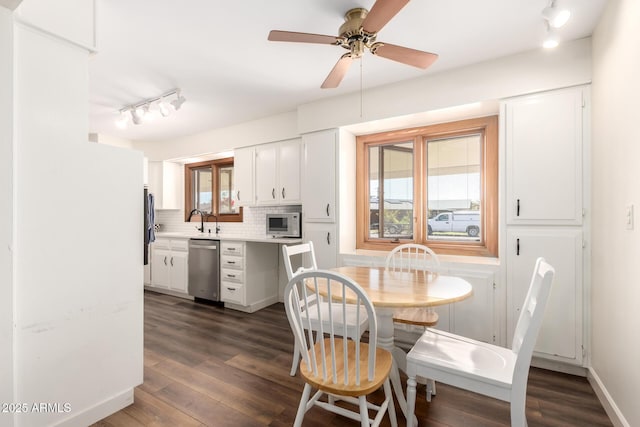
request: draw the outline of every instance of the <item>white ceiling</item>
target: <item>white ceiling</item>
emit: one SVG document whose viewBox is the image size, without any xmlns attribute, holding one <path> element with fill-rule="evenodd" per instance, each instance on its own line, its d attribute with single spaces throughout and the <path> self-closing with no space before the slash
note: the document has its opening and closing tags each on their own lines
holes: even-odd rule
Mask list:
<svg viewBox="0 0 640 427">
<path fill-rule="evenodd" d="M 360 90 L 360 73 L 364 89 L 402 80 L 410 79 L 490 59 L 539 48 L 547 30 L 540 13 L 550 0 L 412 0 L 378 34 L 378 40 L 439 54 L 439 59 L 426 71 L 367 54 L 360 64 L 355 62 L 338 89 L 320 89 L 321 84 L 344 50 L 336 46 L 275 42 L 266 41 L 270 29 L 337 35 L 345 12 L 354 7 L 371 8 L 375 0 L 191 0 L 187 2 L 175 0 L 101 0 L 98 7 L 97 26 L 98 53 L 91 58 L 89 67 L 90 87 L 90 131 L 132 140 L 159 140 L 170 139 L 294 110 L 298 105 L 323 98 Z M 155 97 L 175 88 L 180 88 L 187 101 L 180 110 L 168 117 L 122 130 L 116 128 L 114 121 L 120 108 Z M 607 0 L 556 0 L 557 6 L 572 10 L 571 20 L 557 32 L 561 40 L 566 41 L 590 36 Z"/>
</svg>

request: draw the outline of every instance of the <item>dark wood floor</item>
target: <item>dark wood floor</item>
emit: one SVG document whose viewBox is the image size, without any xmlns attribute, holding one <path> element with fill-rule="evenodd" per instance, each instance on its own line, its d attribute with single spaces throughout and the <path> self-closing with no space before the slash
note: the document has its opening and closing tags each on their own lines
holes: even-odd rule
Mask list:
<svg viewBox="0 0 640 427">
<path fill-rule="evenodd" d="M 283 305 L 277 304 L 253 314 L 247 314 L 223 308 L 207 306 L 164 295 L 147 292 L 145 296 L 145 361 L 144 383 L 135 389 L 135 403 L 99 422 L 95 426 L 133 427 L 138 426 L 292 426 L 303 384 L 299 377 L 290 377 L 289 372 L 293 343 Z M 527 415 L 529 426 L 612 426 L 586 379 L 533 368 L 528 382 Z M 419 397 L 415 407 L 420 426 L 509 426 L 509 407 L 506 403 L 438 383 L 438 394 L 429 405 L 424 399 L 424 389 L 418 389 Z M 304 426 L 358 426 L 357 422 L 314 408 L 305 417 Z M 399 426 L 405 426 L 404 417 L 398 416 Z M 373 400 L 382 398 L 379 393 L 373 396 Z M 388 417 L 382 425 L 389 426 Z"/>
</svg>

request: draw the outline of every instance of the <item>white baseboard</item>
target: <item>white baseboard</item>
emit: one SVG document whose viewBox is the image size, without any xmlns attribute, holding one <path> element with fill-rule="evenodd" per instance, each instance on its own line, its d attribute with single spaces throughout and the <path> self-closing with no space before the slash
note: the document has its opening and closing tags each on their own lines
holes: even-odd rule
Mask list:
<svg viewBox="0 0 640 427">
<path fill-rule="evenodd" d="M 606 388 L 593 368 L 588 368 L 587 375 L 588 380 L 614 426 L 619 427 L 630 427 L 630 425 L 625 418 L 606 389 Z"/>
<path fill-rule="evenodd" d="M 540 368 L 549 370 L 583 377 L 587 377 L 587 369 L 584 367 L 568 363 L 552 360 L 547 359 L 534 356 L 532 359 L 531 364 L 532 367 Z"/>
<path fill-rule="evenodd" d="M 102 419 L 130 405 L 134 402 L 134 389 L 132 388 L 121 393 L 98 404 L 78 413 L 75 413 L 70 417 L 54 425 L 57 427 L 84 427 L 93 424 Z"/>
</svg>

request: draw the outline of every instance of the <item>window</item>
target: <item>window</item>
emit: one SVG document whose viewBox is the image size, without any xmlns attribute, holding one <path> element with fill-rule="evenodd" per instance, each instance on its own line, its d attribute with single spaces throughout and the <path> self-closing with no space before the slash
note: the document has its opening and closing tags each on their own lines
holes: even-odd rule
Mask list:
<svg viewBox="0 0 640 427">
<path fill-rule="evenodd" d="M 357 136 L 357 248 L 388 250 L 401 243 L 413 242 L 425 244 L 440 253 L 497 256 L 498 130 L 496 116 L 362 136 Z"/>
<path fill-rule="evenodd" d="M 197 209 L 204 214 L 206 222 L 211 217 L 216 217 L 219 222 L 242 222 L 242 209 L 237 206 L 236 194 L 233 179 L 233 158 L 226 158 L 217 160 L 189 164 L 185 164 L 185 220 L 189 222 L 189 214 L 193 209 Z M 193 215 L 190 221 L 200 221 L 200 215 Z"/>
</svg>

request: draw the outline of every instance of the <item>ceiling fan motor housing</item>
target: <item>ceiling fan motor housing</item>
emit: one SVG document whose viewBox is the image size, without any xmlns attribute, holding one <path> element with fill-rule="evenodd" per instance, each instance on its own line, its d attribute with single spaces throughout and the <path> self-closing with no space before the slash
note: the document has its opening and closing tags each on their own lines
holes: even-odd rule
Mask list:
<svg viewBox="0 0 640 427">
<path fill-rule="evenodd" d="M 363 31 L 362 24 L 368 13 L 367 9 L 361 8 L 355 8 L 349 10 L 345 15 L 345 22 L 339 27 L 339 33 L 343 40 L 341 44 L 342 47 L 351 51 L 352 58 L 360 58 L 363 54 L 366 48 L 371 48 L 371 44 L 375 42 L 376 34 L 369 34 Z"/>
</svg>

